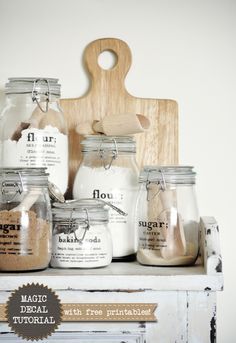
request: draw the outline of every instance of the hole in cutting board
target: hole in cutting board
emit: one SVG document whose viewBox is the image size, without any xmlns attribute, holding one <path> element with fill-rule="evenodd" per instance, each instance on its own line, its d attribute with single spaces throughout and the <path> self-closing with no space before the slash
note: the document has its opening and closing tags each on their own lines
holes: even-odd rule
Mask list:
<svg viewBox="0 0 236 343">
<path fill-rule="evenodd" d="M 101 68 L 105 70 L 109 70 L 113 69 L 116 65 L 118 60 L 118 56 L 117 55 L 114 51 L 110 50 L 104 50 L 98 57 L 98 63 Z"/>
</svg>

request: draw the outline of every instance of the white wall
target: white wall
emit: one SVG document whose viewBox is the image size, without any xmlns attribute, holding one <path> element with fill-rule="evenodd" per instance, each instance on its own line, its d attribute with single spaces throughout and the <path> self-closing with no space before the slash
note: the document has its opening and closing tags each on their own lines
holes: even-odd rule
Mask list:
<svg viewBox="0 0 236 343">
<path fill-rule="evenodd" d="M 75 0 L 0 0 L 0 88 L 2 92 L 6 79 L 11 76 L 38 76 L 59 77 L 62 87 L 63 97 L 81 96 L 88 87 L 88 81 L 81 63 L 81 58 L 84 47 L 92 40 L 104 37 L 116 37 L 125 40 L 129 45 L 133 53 L 133 64 L 126 81 L 127 88 L 131 94 L 141 97 L 168 98 L 176 99 L 179 103 L 180 153 L 180 163 L 194 165 L 198 173 L 198 198 L 201 215 L 212 215 L 217 218 L 221 229 L 221 244 L 224 264 L 225 290 L 218 295 L 218 343 L 234 343 L 236 334 L 236 303 L 235 299 L 236 279 L 235 275 L 236 231 L 235 223 L 236 203 L 235 173 L 236 165 L 235 151 L 236 147 L 236 103 L 235 99 L 236 83 L 236 1 L 232 0 Z"/>
</svg>

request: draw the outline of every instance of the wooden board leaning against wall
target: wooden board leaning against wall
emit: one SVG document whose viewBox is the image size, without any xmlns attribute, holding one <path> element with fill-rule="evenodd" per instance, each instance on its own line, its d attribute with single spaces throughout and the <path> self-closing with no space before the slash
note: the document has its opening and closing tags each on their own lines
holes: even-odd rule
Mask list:
<svg viewBox="0 0 236 343">
<path fill-rule="evenodd" d="M 81 160 L 81 150 L 80 143 L 83 137 L 76 132 L 76 126 L 86 121 L 91 121 L 102 118 L 107 115 L 113 115 L 127 113 L 127 115 L 136 113 L 146 115 L 151 123 L 150 129 L 145 133 L 136 135 L 137 147 L 137 159 L 139 167 L 146 165 L 153 165 L 157 164 L 168 165 L 178 164 L 178 106 L 175 100 L 169 100 L 149 99 L 134 97 L 127 92 L 124 82 L 131 65 L 131 52 L 129 46 L 122 40 L 111 38 L 105 38 L 91 42 L 85 49 L 84 57 L 85 65 L 89 73 L 91 82 L 89 91 L 82 97 L 61 100 L 61 105 L 65 113 L 69 131 L 69 142 L 70 170 L 69 189 L 67 197 L 71 197 L 71 190 L 75 174 Z M 112 69 L 102 69 L 98 63 L 98 56 L 104 51 L 111 51 L 116 54 L 117 59 L 116 63 Z"/>
</svg>

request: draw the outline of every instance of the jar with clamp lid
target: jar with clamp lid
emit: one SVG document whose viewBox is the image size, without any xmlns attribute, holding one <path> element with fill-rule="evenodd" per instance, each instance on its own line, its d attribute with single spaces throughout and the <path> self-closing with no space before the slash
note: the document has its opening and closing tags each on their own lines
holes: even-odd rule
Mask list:
<svg viewBox="0 0 236 343">
<path fill-rule="evenodd" d="M 1 167 L 16 167 L 20 168 L 31 167 L 46 167 L 49 173 L 49 180 L 55 183 L 63 194 L 66 192 L 68 181 L 68 141 L 66 124 L 63 112 L 59 105 L 60 93 L 60 84 L 58 84 L 58 79 L 46 78 L 10 78 L 6 86 L 6 104 L 1 115 L 0 128 L 0 163 Z"/>
<path fill-rule="evenodd" d="M 110 227 L 113 243 L 113 260 L 121 260 L 125 261 L 134 260 L 137 249 L 137 241 L 134 222 L 135 209 L 138 187 L 138 169 L 135 157 L 136 153 L 136 144 L 133 138 L 128 136 L 109 136 L 96 135 L 92 136 L 88 136 L 81 142 L 82 146 L 83 158 L 76 175 L 73 188 L 73 198 L 88 198 L 101 199 L 107 201 L 120 208 L 127 213 L 127 217 L 121 217 L 113 210 L 110 211 Z"/>
<path fill-rule="evenodd" d="M 193 170 L 193 167 L 185 166 L 157 166 L 155 167 L 145 167 L 142 171 L 139 178 L 140 186 L 137 209 L 138 250 L 137 257 L 138 261 L 142 264 L 148 265 L 169 266 L 189 265 L 194 264 L 197 258 L 199 249 L 199 218 L 195 190 L 195 178 L 196 174 Z"/>
<path fill-rule="evenodd" d="M 68 268 L 94 268 L 107 266 L 111 263 L 112 257 L 112 242 L 110 232 L 108 226 L 108 209 L 104 207 L 104 203 L 93 199 L 83 199 L 85 200 L 72 201 L 68 201 L 64 203 L 53 203 L 53 231 L 52 252 L 51 267 Z"/>
<path fill-rule="evenodd" d="M 1 256 L 0 261 L 0 271 L 26 271 L 43 269 L 47 267 L 50 261 L 51 255 L 51 237 L 52 233 L 51 226 L 51 214 L 50 201 L 48 191 L 48 174 L 46 174 L 44 168 L 24 168 L 20 169 L 12 168 L 0 168 L 0 252 Z"/>
</svg>

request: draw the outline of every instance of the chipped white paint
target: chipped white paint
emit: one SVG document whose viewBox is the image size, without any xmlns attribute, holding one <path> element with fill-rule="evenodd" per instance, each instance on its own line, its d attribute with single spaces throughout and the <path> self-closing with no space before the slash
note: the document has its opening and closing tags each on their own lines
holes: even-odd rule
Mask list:
<svg viewBox="0 0 236 343">
<path fill-rule="evenodd" d="M 202 240 L 201 254 L 203 259 L 199 259 L 197 266 L 185 268 L 169 268 L 147 267 L 141 266 L 136 263 L 114 263 L 107 268 L 94 270 L 59 270 L 51 269 L 41 272 L 22 274 L 1 274 L 0 283 L 1 287 L 0 296 L 0 303 L 6 303 L 10 291 L 26 282 L 40 282 L 54 288 L 63 303 L 100 302 L 120 303 L 124 302 L 159 303 L 155 313 L 158 320 L 156 323 L 134 323 L 130 322 L 120 323 L 81 323 L 65 322 L 60 325 L 59 331 L 50 338 L 43 340 L 43 343 L 58 342 L 103 343 L 155 343 L 159 342 L 168 343 L 211 343 L 216 342 L 215 332 L 216 310 L 216 291 L 221 289 L 223 285 L 223 276 L 217 263 L 213 263 L 215 257 L 220 258 L 219 237 L 217 225 L 214 219 L 204 217 L 201 222 Z M 10 333 L 7 323 L 0 323 L 0 332 L 9 332 L 0 336 L 0 341 L 18 343 L 20 339 Z"/>
<path fill-rule="evenodd" d="M 202 242 L 201 244 L 203 248 L 203 262 L 205 269 L 207 275 L 217 275 L 222 273 L 222 259 L 220 249 L 219 229 L 214 217 L 203 217 L 202 220 L 202 225 L 201 234 Z"/>
<path fill-rule="evenodd" d="M 186 328 L 187 332 L 188 342 L 195 343 L 205 342 L 214 343 L 216 342 L 216 328 L 215 324 L 216 318 L 216 292 L 187 292 L 188 309 L 187 314 L 188 312 L 188 327 Z"/>
</svg>

